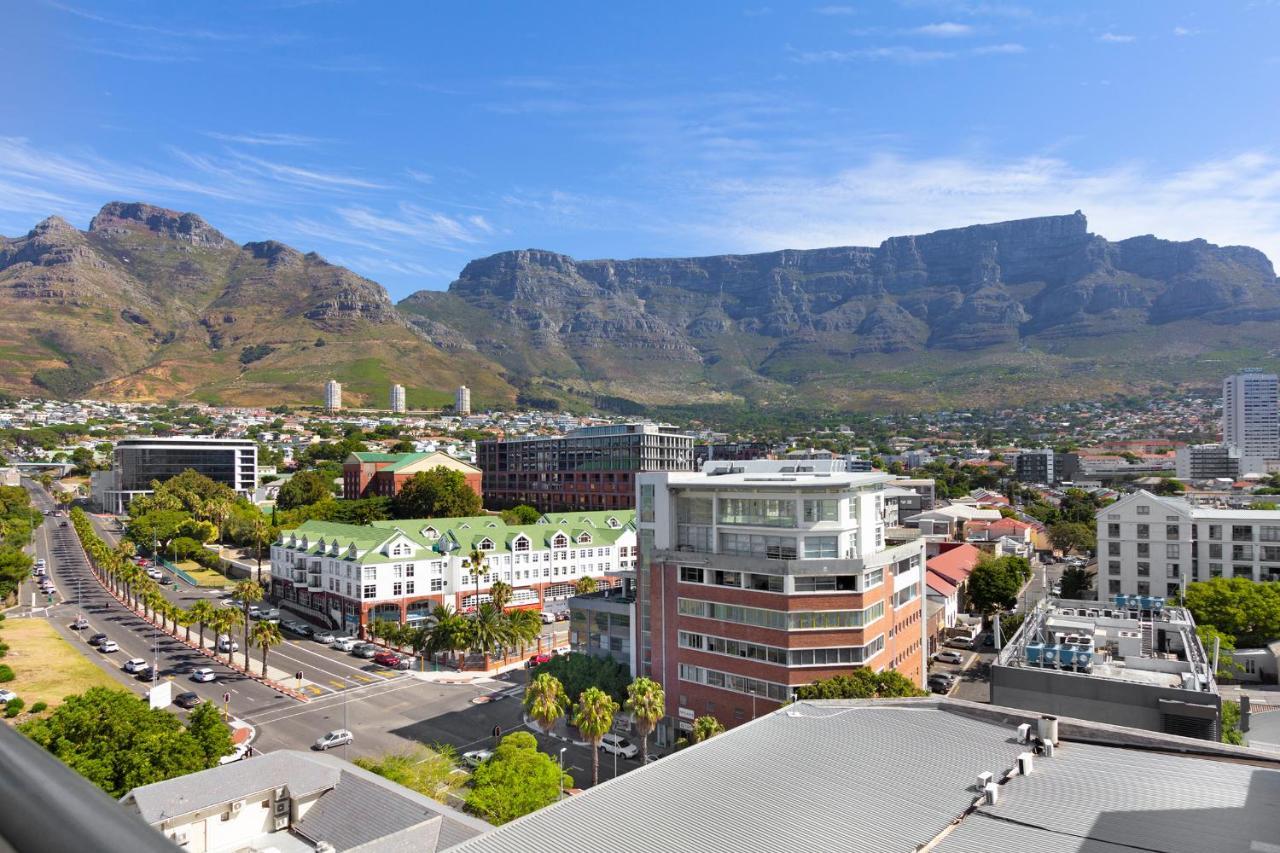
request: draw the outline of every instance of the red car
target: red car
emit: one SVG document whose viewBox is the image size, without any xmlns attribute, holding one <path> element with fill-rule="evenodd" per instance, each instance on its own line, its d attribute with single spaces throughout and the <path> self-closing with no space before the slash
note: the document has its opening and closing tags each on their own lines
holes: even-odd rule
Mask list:
<svg viewBox="0 0 1280 853">
<path fill-rule="evenodd" d="M 532 655 L 529 659 L 526 666 L 530 668 L 549 662 L 552 656 L 550 654 L 542 653 Z"/>
<path fill-rule="evenodd" d="M 373 659 L 375 663 L 387 667 L 393 668 L 399 665 L 401 661 L 400 656 L 390 651 L 382 651 L 375 654 Z"/>
</svg>

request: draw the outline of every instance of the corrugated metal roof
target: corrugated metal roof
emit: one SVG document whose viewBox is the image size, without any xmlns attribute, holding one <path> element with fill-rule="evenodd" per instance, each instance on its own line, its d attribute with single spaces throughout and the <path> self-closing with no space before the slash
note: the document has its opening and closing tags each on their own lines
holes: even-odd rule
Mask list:
<svg viewBox="0 0 1280 853">
<path fill-rule="evenodd" d="M 439 814 L 403 797 L 391 795 L 386 788 L 356 776 L 343 770 L 337 785 L 323 796 L 294 827 L 294 831 L 315 843 L 328 842 L 339 852 L 396 835 L 411 842 L 418 850 L 434 850 L 442 819 Z"/>
<path fill-rule="evenodd" d="M 665 853 L 720 851 L 771 853 L 781 850 L 850 852 L 909 850 L 932 839 L 974 802 L 973 781 L 982 770 L 998 773 L 1011 766 L 1021 747 L 1011 741 L 1012 730 L 938 711 L 934 706 L 892 707 L 836 702 L 801 702 L 540 811 L 457 847 L 458 851 L 510 851 L 514 853 L 561 853 L 579 850 L 661 850 Z"/>
</svg>

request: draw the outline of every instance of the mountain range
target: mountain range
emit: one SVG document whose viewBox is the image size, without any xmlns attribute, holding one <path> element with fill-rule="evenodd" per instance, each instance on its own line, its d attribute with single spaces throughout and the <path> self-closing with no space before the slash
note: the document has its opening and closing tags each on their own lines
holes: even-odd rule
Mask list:
<svg viewBox="0 0 1280 853">
<path fill-rule="evenodd" d="M 227 404 L 319 403 L 325 378 L 343 381 L 349 402 L 384 407 L 391 382 L 405 384 L 411 407 L 440 405 L 465 381 L 478 404 L 602 405 L 617 409 L 690 404 L 916 409 L 1093 397 L 1212 382 L 1241 365 L 1280 365 L 1280 288 L 1271 262 L 1257 249 L 1143 236 L 1114 242 L 1090 233 L 1081 212 L 890 238 L 878 245 L 672 259 L 582 260 L 534 249 L 504 252 L 470 262 L 446 291 L 421 290 L 394 305 L 380 284 L 274 241 L 235 244 L 199 217 L 134 202 L 106 204 L 84 232 L 53 216 L 21 238 L 0 238 L 0 387 L 12 393 L 142 400 L 196 399 Z"/>
</svg>

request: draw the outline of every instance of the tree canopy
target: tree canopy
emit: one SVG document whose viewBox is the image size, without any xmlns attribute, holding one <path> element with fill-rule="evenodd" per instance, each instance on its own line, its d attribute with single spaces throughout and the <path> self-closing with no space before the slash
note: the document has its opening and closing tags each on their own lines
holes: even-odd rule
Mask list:
<svg viewBox="0 0 1280 853">
<path fill-rule="evenodd" d="M 1059 521 L 1049 526 L 1048 532 L 1054 547 L 1066 553 L 1073 551 L 1086 552 L 1096 548 L 1096 527 L 1091 523 L 1068 521 Z"/>
<path fill-rule="evenodd" d="M 461 472 L 438 466 L 430 470 L 418 472 L 405 482 L 392 502 L 393 513 L 398 518 L 430 518 L 457 517 L 477 515 L 482 511 L 481 497 L 468 485 L 465 477 Z"/>
<path fill-rule="evenodd" d="M 971 573 L 966 586 L 967 594 L 974 607 L 983 614 L 989 614 L 1013 607 L 1025 578 L 1022 574 L 1020 564 L 1012 562 L 1016 560 L 1026 563 L 1024 559 L 1015 557 L 993 558 L 984 556 Z"/>
<path fill-rule="evenodd" d="M 559 799 L 563 788 L 572 787 L 572 779 L 561 771 L 556 761 L 538 750 L 535 737 L 527 732 L 515 732 L 504 737 L 490 758 L 476 768 L 472 780 L 472 789 L 466 800 L 467 809 L 494 824 L 502 824 L 547 806 Z"/>
<path fill-rule="evenodd" d="M 1212 627 L 1232 638 L 1236 647 L 1243 648 L 1259 647 L 1280 638 L 1280 582 L 1257 582 L 1244 578 L 1212 578 L 1207 581 L 1188 584 L 1186 591 L 1186 603 L 1198 625 Z"/>
<path fill-rule="evenodd" d="M 538 676 L 544 673 L 552 675 L 563 685 L 564 692 L 570 697 L 578 696 L 590 687 L 596 687 L 602 690 L 616 701 L 621 702 L 625 700 L 630 679 L 628 666 L 606 657 L 600 657 L 578 652 L 553 657 L 547 662 L 538 666 L 535 671 Z"/>
<path fill-rule="evenodd" d="M 505 524 L 512 525 L 520 525 L 535 524 L 541 517 L 541 513 L 534 507 L 526 504 L 522 504 L 501 511 L 500 515 Z"/>
<path fill-rule="evenodd" d="M 1061 597 L 1067 599 L 1090 599 L 1094 598 L 1093 584 L 1095 575 L 1082 568 L 1072 566 L 1064 569 L 1061 579 Z"/>
<path fill-rule="evenodd" d="M 276 506 L 282 510 L 288 510 L 333 499 L 332 481 L 316 471 L 302 471 L 295 474 L 279 488 L 277 495 Z"/>
<path fill-rule="evenodd" d="M 896 670 L 876 672 L 866 668 L 859 668 L 846 675 L 839 675 L 816 681 L 798 688 L 796 695 L 798 699 L 853 699 L 909 697 L 926 695 L 914 683 Z"/>
</svg>

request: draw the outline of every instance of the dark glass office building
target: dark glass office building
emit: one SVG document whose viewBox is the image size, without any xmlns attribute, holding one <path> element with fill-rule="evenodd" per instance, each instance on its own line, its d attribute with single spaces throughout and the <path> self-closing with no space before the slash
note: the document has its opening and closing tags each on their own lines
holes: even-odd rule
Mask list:
<svg viewBox="0 0 1280 853">
<path fill-rule="evenodd" d="M 243 494 L 252 494 L 257 482 L 257 445 L 253 440 L 192 437 L 168 438 L 128 438 L 120 440 L 114 448 L 114 469 L 94 478 L 95 499 L 106 512 L 123 513 L 134 496 L 151 493 L 151 484 L 155 481 L 164 481 L 190 468 Z"/>
</svg>

